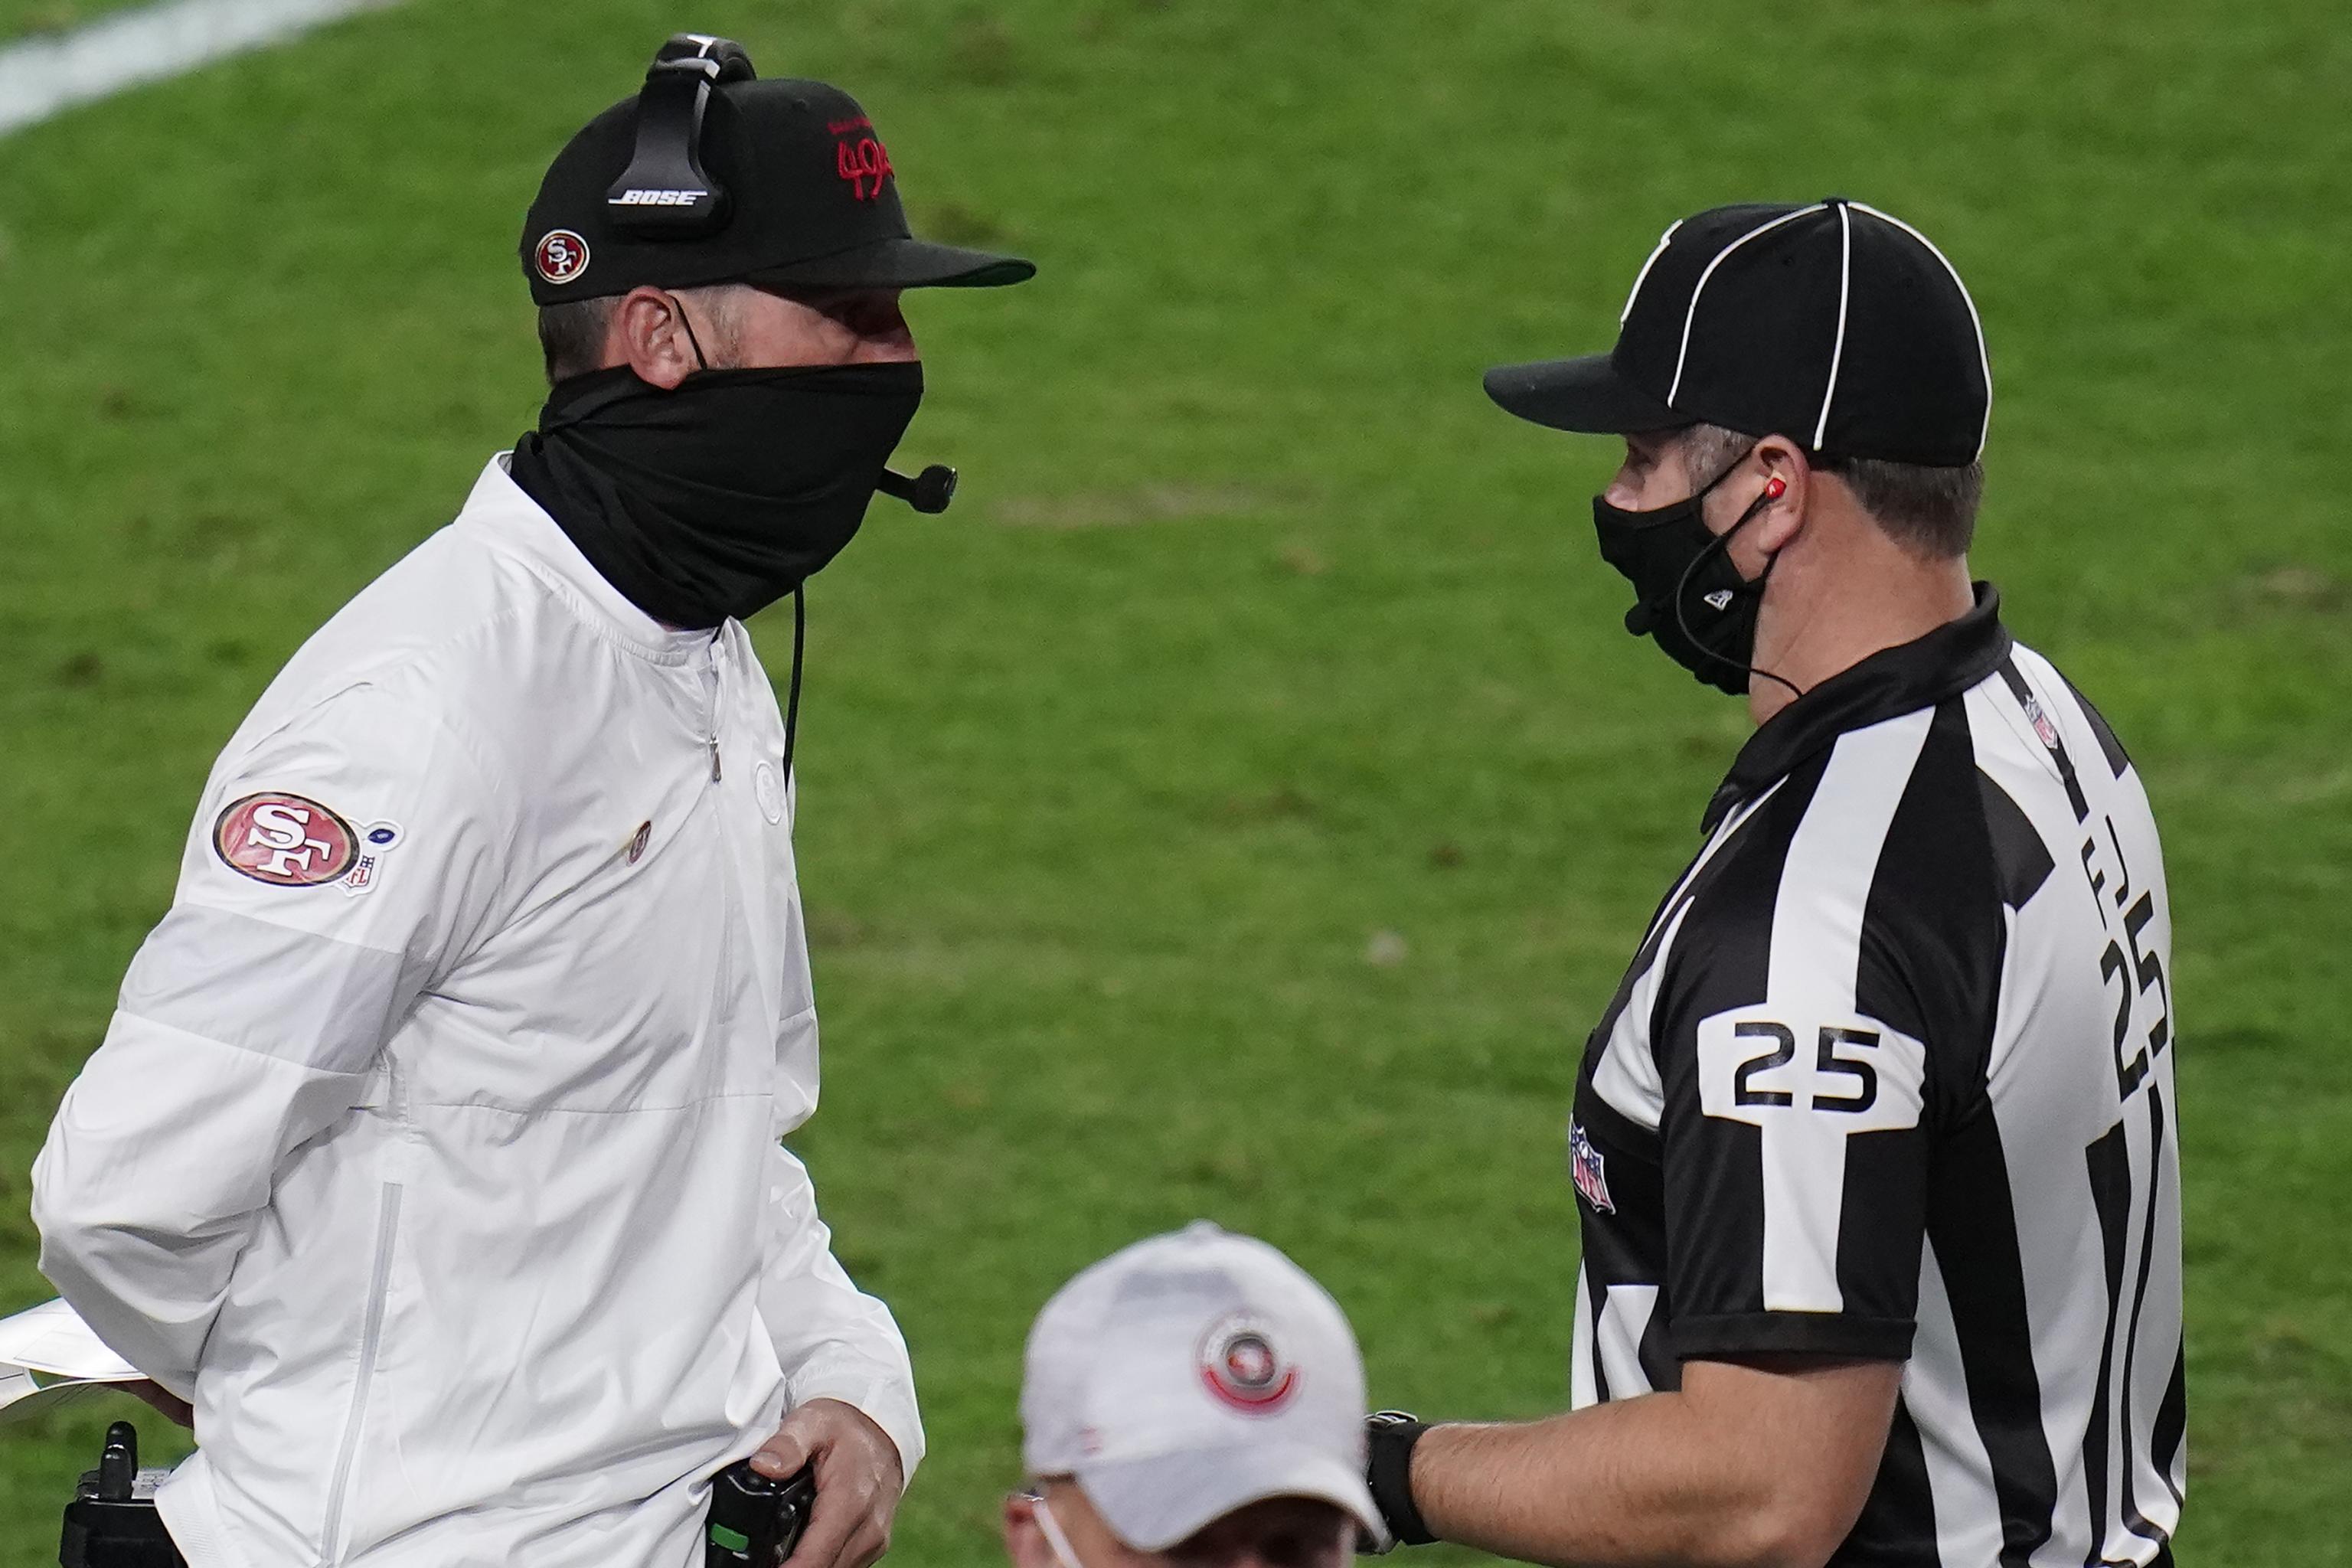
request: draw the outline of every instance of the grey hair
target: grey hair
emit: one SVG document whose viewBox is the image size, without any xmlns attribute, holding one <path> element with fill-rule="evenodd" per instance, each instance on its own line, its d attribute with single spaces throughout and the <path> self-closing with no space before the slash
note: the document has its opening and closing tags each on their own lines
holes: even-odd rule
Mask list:
<svg viewBox="0 0 2352 1568">
<path fill-rule="evenodd" d="M 1677 434 L 1676 451 L 1687 479 L 1694 491 L 1717 480 L 1755 446 L 1758 438 L 1712 424 L 1691 425 Z"/>
<path fill-rule="evenodd" d="M 1836 476 L 1886 536 L 1912 555 L 1926 560 L 1951 560 L 1966 555 L 1982 498 L 1984 474 L 1981 462 L 1952 467 L 1909 464 L 1873 458 L 1814 457 L 1811 464 L 1816 471 Z M 1698 424 L 1681 431 L 1677 447 L 1685 472 L 1695 490 L 1722 474 L 1755 447 L 1757 438 L 1717 426 Z"/>
<path fill-rule="evenodd" d="M 541 307 L 538 313 L 538 333 L 550 384 L 604 368 L 606 342 L 620 296 L 605 296 Z M 691 301 L 693 330 L 711 369 L 732 363 L 738 354 L 740 298 L 751 285 L 727 283 L 671 291 L 681 300 Z"/>
<path fill-rule="evenodd" d="M 546 377 L 551 385 L 600 368 L 616 300 L 614 297 L 599 297 L 540 307 L 536 326 L 544 361 Z"/>
</svg>

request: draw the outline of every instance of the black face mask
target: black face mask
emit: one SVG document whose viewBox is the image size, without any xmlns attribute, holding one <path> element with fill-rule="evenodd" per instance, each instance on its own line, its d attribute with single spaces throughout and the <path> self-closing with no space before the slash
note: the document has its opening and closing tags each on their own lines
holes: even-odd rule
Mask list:
<svg viewBox="0 0 2352 1568">
<path fill-rule="evenodd" d="M 1751 674 L 1780 681 L 1780 678 L 1752 667 L 1758 614 L 1771 568 L 1753 581 L 1742 577 L 1728 557 L 1728 542 L 1772 498 L 1761 494 L 1729 529 L 1718 536 L 1707 528 L 1701 514 L 1704 498 L 1741 465 L 1736 462 L 1690 497 L 1664 508 L 1637 511 L 1616 508 L 1600 496 L 1592 503 L 1602 557 L 1634 586 L 1638 603 L 1624 616 L 1628 633 L 1651 636 L 1664 652 L 1702 681 L 1737 697 L 1747 695 Z"/>
<path fill-rule="evenodd" d="M 621 366 L 566 381 L 550 395 L 538 431 L 519 442 L 511 461 L 511 478 L 551 515 L 599 573 L 645 613 L 674 627 L 699 629 L 750 616 L 793 591 L 836 555 L 857 531 L 885 465 L 916 412 L 924 386 L 919 362 L 829 367 L 700 371 L 664 393 Z"/>
</svg>

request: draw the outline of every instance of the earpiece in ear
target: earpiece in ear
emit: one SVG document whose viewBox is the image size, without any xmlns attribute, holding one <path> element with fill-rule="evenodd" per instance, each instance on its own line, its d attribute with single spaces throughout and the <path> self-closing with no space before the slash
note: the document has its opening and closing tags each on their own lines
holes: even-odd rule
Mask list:
<svg viewBox="0 0 2352 1568">
<path fill-rule="evenodd" d="M 1769 479 L 1762 493 L 1766 500 L 1777 500 L 1785 493 L 1787 487 L 1785 480 L 1780 477 L 1776 476 Z"/>
</svg>

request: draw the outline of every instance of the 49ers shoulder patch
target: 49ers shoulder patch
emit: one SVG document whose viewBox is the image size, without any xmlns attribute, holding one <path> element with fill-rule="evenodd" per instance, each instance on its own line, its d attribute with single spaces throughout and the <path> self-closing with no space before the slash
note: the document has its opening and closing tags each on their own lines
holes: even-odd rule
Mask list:
<svg viewBox="0 0 2352 1568">
<path fill-rule="evenodd" d="M 310 887 L 335 881 L 348 874 L 360 853 L 358 834 L 340 815 L 318 802 L 292 794 L 264 792 L 239 797 L 222 811 L 213 832 L 214 851 L 227 867 L 250 879 L 277 887 Z"/>
</svg>

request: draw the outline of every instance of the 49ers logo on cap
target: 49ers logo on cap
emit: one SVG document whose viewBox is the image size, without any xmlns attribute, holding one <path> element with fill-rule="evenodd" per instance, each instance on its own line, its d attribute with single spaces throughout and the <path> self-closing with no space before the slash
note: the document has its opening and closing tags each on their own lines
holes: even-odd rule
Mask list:
<svg viewBox="0 0 2352 1568">
<path fill-rule="evenodd" d="M 1252 1414 L 1270 1414 L 1286 1403 L 1296 1389 L 1300 1373 L 1280 1352 L 1271 1333 L 1262 1321 L 1244 1314 L 1234 1314 L 1214 1323 L 1201 1342 L 1199 1362 L 1202 1382 L 1213 1394 L 1232 1407 Z"/>
<path fill-rule="evenodd" d="M 247 795 L 227 805 L 217 820 L 213 837 L 214 849 L 227 866 L 246 876 L 271 885 L 295 887 L 321 885 L 341 879 L 350 870 L 357 851 L 356 834 L 339 815 L 315 801 L 289 794 L 265 793 Z"/>
<path fill-rule="evenodd" d="M 874 200 L 880 195 L 884 181 L 895 173 L 884 144 L 872 134 L 871 120 L 862 117 L 828 123 L 828 132 L 844 139 L 836 142 L 836 171 L 840 177 L 852 184 L 854 197 L 862 201 Z M 866 132 L 862 137 L 854 134 L 860 131 Z"/>
<path fill-rule="evenodd" d="M 534 258 L 537 270 L 548 284 L 559 286 L 576 280 L 584 273 L 590 259 L 589 246 L 580 235 L 568 229 L 555 229 L 544 236 L 536 247 Z"/>
</svg>

